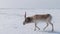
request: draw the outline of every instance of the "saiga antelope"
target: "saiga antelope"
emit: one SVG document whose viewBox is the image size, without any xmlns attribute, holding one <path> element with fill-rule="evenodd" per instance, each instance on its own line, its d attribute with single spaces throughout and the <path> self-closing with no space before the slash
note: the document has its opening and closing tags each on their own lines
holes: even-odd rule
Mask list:
<svg viewBox="0 0 60 34">
<path fill-rule="evenodd" d="M 52 27 L 52 32 L 54 29 L 52 22 L 51 24 L 52 16 L 49 14 L 39 15 L 35 15 L 30 17 L 26 17 L 26 11 L 25 14 L 24 18 L 25 16 L 25 22 L 24 20 L 23 25 L 30 23 L 35 23 L 35 27 L 34 31 L 35 31 L 37 27 L 40 31 L 40 29 L 37 25 L 37 22 L 42 20 L 43 22 L 44 20 L 47 25 L 44 27 L 43 31 L 44 30 L 48 27 L 49 23 Z"/>
</svg>

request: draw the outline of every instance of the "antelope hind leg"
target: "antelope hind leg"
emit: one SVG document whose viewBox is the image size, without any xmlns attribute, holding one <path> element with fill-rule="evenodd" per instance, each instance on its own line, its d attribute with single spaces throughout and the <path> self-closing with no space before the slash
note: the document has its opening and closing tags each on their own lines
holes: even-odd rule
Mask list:
<svg viewBox="0 0 60 34">
<path fill-rule="evenodd" d="M 50 24 L 46 23 L 47 25 L 42 29 L 45 30 L 48 26 Z"/>
</svg>

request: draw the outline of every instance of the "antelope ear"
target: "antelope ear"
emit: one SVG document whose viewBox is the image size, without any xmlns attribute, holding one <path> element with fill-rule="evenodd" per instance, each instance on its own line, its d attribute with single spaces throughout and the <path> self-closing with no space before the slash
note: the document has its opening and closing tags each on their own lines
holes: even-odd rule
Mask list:
<svg viewBox="0 0 60 34">
<path fill-rule="evenodd" d="M 26 11 L 24 17 L 26 18 Z"/>
</svg>

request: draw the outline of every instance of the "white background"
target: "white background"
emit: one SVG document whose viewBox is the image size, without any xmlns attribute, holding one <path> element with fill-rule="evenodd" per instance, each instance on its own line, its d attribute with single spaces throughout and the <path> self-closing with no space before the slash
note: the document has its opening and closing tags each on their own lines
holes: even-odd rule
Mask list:
<svg viewBox="0 0 60 34">
<path fill-rule="evenodd" d="M 0 8 L 40 8 L 38 9 L 43 8 L 41 9 L 46 8 L 60 8 L 60 0 L 0 0 Z"/>
<path fill-rule="evenodd" d="M 34 9 L 27 9 L 29 10 L 25 9 L 24 10 L 22 9 L 3 9 L 1 10 L 0 11 L 0 34 L 60 34 L 60 9 L 38 9 L 32 10 Z M 53 18 L 52 17 L 52 22 L 54 25 L 54 31 L 52 33 L 51 30 L 52 29 L 50 24 L 46 29 L 47 30 L 43 30 L 43 29 L 46 25 L 45 21 L 43 24 L 43 22 L 39 22 L 37 25 L 40 29 L 39 31 L 38 28 L 35 32 L 34 30 L 35 26 L 34 28 L 34 23 L 30 23 L 30 24 L 23 25 L 24 19 L 25 19 L 24 16 L 25 10 L 27 12 L 27 16 L 31 16 L 37 14 L 47 14 L 45 13 L 51 14 Z"/>
</svg>

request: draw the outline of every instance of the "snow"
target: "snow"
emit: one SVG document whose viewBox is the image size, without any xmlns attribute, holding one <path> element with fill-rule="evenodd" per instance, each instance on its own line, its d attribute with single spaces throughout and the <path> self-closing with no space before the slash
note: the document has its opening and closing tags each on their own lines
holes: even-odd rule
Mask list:
<svg viewBox="0 0 60 34">
<path fill-rule="evenodd" d="M 60 9 L 24 9 L 26 10 L 22 9 L 0 9 L 0 34 L 60 34 L 60 26 L 59 28 L 60 24 Z M 47 25 L 44 23 L 38 23 L 37 27 L 38 25 L 40 28 L 40 30 L 36 29 L 38 30 L 34 31 L 34 23 L 23 25 L 24 18 L 24 14 L 25 10 L 27 12 L 27 16 L 31 16 L 37 14 L 47 14 L 47 13 L 52 15 L 53 19 L 52 18 L 52 22 L 54 25 L 54 32 L 51 32 L 51 25 L 47 26 L 49 27 L 45 29 L 47 30 L 43 30 L 43 28 Z"/>
</svg>

